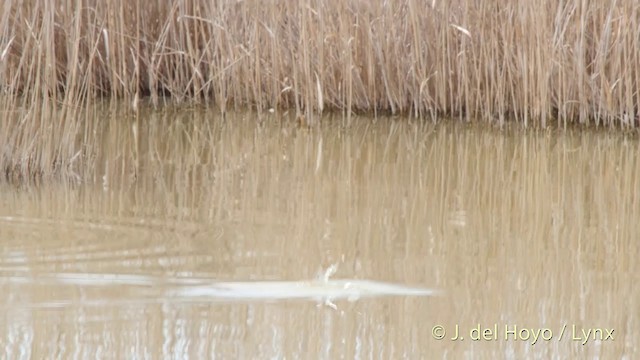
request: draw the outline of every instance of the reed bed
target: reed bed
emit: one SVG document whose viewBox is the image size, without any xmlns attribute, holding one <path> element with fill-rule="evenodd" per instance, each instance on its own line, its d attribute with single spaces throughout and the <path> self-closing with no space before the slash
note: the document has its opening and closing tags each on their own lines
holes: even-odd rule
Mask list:
<svg viewBox="0 0 640 360">
<path fill-rule="evenodd" d="M 639 126 L 640 105 L 640 3 L 632 1 L 545 0 L 540 2 L 455 0 L 449 1 L 392 0 L 371 2 L 362 0 L 243 1 L 189 0 L 164 1 L 36 0 L 3 0 L 0 18 L 0 85 L 3 119 L 0 129 L 1 168 L 24 168 L 59 165 L 73 158 L 77 147 L 70 150 L 63 144 L 80 135 L 72 133 L 83 106 L 103 97 L 118 99 L 135 110 L 140 99 L 147 98 L 155 107 L 167 102 L 200 102 L 217 106 L 223 112 L 248 106 L 257 110 L 292 110 L 312 122 L 325 110 L 340 111 L 348 118 L 354 112 L 402 114 L 422 118 L 448 117 L 502 124 L 511 120 L 529 126 L 588 124 L 623 128 Z M 36 153 L 49 151 L 44 158 Z"/>
</svg>

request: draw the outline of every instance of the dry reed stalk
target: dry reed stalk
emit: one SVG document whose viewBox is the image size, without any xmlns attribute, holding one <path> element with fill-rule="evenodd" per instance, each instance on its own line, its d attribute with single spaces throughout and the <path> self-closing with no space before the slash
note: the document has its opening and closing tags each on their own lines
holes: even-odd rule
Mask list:
<svg viewBox="0 0 640 360">
<path fill-rule="evenodd" d="M 268 109 L 293 110 L 312 123 L 324 109 L 344 111 L 347 120 L 353 111 L 394 113 L 433 118 L 447 116 L 501 123 L 512 119 L 528 126 L 591 124 L 625 128 L 638 125 L 640 97 L 640 3 L 612 0 L 598 2 L 547 0 L 540 3 L 458 0 L 446 2 L 405 0 L 379 2 L 327 0 L 279 1 L 219 1 L 191 0 L 138 2 L 83 0 L 29 1 L 5 0 L 0 17 L 0 87 L 4 114 L 22 114 L 23 121 L 4 121 L 0 133 L 3 154 L 1 168 L 12 167 L 26 157 L 47 169 L 57 157 L 65 158 L 75 151 L 66 132 L 74 129 L 75 108 L 104 96 L 121 99 L 136 109 L 138 98 L 149 97 L 156 106 L 170 95 L 173 101 L 201 101 L 217 105 L 222 110 L 251 106 L 260 111 Z"/>
</svg>

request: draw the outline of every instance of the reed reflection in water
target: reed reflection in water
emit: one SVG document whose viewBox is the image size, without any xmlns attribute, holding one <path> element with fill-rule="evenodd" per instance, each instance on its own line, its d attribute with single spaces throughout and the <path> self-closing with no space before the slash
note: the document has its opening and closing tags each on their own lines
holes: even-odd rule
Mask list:
<svg viewBox="0 0 640 360">
<path fill-rule="evenodd" d="M 86 122 L 79 137 L 85 140 L 80 184 L 49 183 L 34 187 L 0 186 L 0 299 L 3 310 L 2 343 L 5 358 L 78 357 L 152 358 L 265 357 L 377 358 L 464 357 L 568 357 L 633 358 L 638 356 L 638 267 L 640 228 L 638 140 L 631 135 L 591 132 L 498 130 L 458 124 L 436 125 L 407 120 L 357 118 L 347 127 L 340 118 L 327 118 L 315 129 L 298 128 L 286 116 L 270 115 L 258 120 L 251 113 L 228 115 L 224 120 L 196 108 L 185 112 L 150 112 L 133 119 L 114 112 Z M 391 296 L 324 299 L 320 296 L 298 299 L 299 289 L 313 282 L 313 291 L 331 293 L 321 280 L 326 269 L 337 269 L 328 279 L 384 282 L 413 288 L 441 290 L 438 296 Z M 219 299 L 210 290 L 213 283 L 255 285 L 256 298 Z M 468 337 L 474 328 L 495 333 L 477 342 Z M 572 339 L 584 329 L 601 329 L 596 337 Z M 447 333 L 442 341 L 434 338 L 433 329 L 440 324 Z M 276 298 L 267 284 L 277 284 L 286 295 Z M 504 333 L 517 328 L 519 338 Z M 531 336 L 537 330 L 550 340 Z M 454 340 L 456 327 L 464 340 Z M 614 339 L 603 338 L 612 329 Z"/>
</svg>

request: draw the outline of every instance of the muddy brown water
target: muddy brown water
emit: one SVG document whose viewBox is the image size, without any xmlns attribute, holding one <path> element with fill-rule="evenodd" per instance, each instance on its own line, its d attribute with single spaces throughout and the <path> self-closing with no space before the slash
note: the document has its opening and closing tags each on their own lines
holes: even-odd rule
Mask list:
<svg viewBox="0 0 640 360">
<path fill-rule="evenodd" d="M 319 128 L 299 129 L 288 116 L 242 113 L 219 118 L 216 113 L 194 109 L 125 116 L 107 111 L 104 119 L 87 120 L 82 169 L 71 184 L 58 181 L 32 186 L 0 185 L 0 305 L 2 309 L 1 346 L 4 358 L 326 358 L 639 358 L 640 265 L 640 146 L 635 135 L 605 132 L 499 130 L 452 123 L 436 125 L 403 119 L 354 118 L 348 125 L 339 117 L 324 119 Z"/>
</svg>

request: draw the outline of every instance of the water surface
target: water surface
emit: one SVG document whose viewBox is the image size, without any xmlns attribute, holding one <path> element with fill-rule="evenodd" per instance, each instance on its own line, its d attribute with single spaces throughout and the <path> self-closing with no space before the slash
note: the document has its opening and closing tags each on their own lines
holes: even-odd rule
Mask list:
<svg viewBox="0 0 640 360">
<path fill-rule="evenodd" d="M 398 118 L 356 118 L 348 125 L 340 117 L 324 119 L 317 129 L 299 128 L 289 116 L 242 113 L 221 118 L 214 112 L 194 109 L 186 111 L 142 112 L 136 116 L 107 111 L 84 124 L 82 170 L 71 183 L 58 181 L 31 186 L 0 185 L 0 306 L 3 310 L 0 340 L 5 358 L 308 358 L 310 354 L 318 358 L 637 358 L 640 323 L 637 318 L 640 245 L 640 183 L 639 144 L 635 135 L 598 132 L 501 130 L 455 123 L 437 125 Z"/>
</svg>

